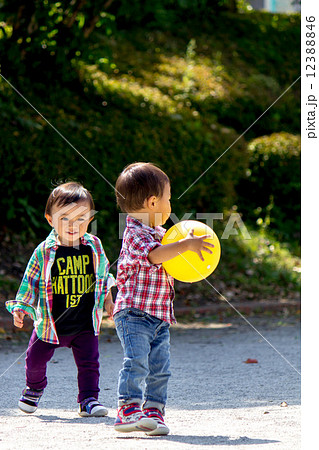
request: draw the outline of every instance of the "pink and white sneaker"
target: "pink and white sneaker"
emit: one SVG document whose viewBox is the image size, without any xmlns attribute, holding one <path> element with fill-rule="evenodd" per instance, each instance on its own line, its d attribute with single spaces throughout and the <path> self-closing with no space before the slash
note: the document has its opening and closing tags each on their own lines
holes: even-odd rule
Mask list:
<svg viewBox="0 0 319 450">
<path fill-rule="evenodd" d="M 166 424 L 164 423 L 164 419 L 162 414 L 160 410 L 156 408 L 152 407 L 153 408 L 147 408 L 142 411 L 147 417 L 153 419 L 157 424 L 157 428 L 151 431 L 145 433 L 149 436 L 167 435 L 170 431 Z"/>
<path fill-rule="evenodd" d="M 142 411 L 138 403 L 130 403 L 122 406 L 118 408 L 118 412 L 116 420 L 114 424 L 114 430 L 121 432 L 128 432 L 140 431 L 148 433 L 156 429 L 159 423 L 151 418 L 146 416 Z"/>
</svg>

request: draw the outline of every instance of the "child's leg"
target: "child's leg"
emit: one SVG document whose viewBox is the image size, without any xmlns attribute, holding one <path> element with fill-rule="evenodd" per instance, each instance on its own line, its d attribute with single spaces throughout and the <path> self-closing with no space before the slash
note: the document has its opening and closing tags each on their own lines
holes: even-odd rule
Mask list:
<svg viewBox="0 0 319 450">
<path fill-rule="evenodd" d="M 169 324 L 162 321 L 157 328 L 155 337 L 151 344 L 151 350 L 149 356 L 149 373 L 146 379 L 145 402 L 142 408 L 157 408 L 164 414 L 164 409 L 167 399 L 167 387 L 169 378 L 171 374 L 169 369 L 170 367 L 170 341 Z"/>
<path fill-rule="evenodd" d="M 141 404 L 143 399 L 143 383 L 148 374 L 148 357 L 151 347 L 151 342 L 153 338 L 155 325 L 148 315 L 142 311 L 129 308 L 121 311 L 114 316 L 117 333 L 122 345 L 124 352 L 124 357 L 123 366 L 119 374 L 118 392 L 119 406 L 129 403 L 137 403 Z"/>
<path fill-rule="evenodd" d="M 99 361 L 98 340 L 98 336 L 95 336 L 93 332 L 85 332 L 77 335 L 72 339 L 71 346 L 76 364 L 78 369 L 78 386 L 79 390 L 78 399 L 78 403 L 82 402 L 85 399 L 92 397 L 98 399 L 99 387 Z"/>
<path fill-rule="evenodd" d="M 30 339 L 28 348 L 26 354 L 26 382 L 27 386 L 31 389 L 42 390 L 47 386 L 47 378 L 46 376 L 47 364 L 53 356 L 54 352 L 58 345 L 44 342 L 37 337 L 35 330 L 34 329 Z"/>
</svg>

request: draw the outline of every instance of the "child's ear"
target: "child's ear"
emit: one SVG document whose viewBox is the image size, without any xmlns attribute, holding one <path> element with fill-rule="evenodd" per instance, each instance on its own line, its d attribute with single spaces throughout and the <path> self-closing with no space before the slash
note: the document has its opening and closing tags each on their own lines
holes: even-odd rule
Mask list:
<svg viewBox="0 0 319 450">
<path fill-rule="evenodd" d="M 146 206 L 150 209 L 154 209 L 154 208 L 156 204 L 157 198 L 156 196 L 153 196 L 149 197 L 149 198 L 145 200 Z"/>
<path fill-rule="evenodd" d="M 53 227 L 52 217 L 48 214 L 45 214 L 45 217 L 51 227 Z"/>
</svg>

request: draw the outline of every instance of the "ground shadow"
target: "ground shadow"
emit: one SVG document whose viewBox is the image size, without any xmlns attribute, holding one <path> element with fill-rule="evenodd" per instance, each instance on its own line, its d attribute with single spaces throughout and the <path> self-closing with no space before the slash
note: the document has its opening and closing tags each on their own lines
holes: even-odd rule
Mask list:
<svg viewBox="0 0 319 450">
<path fill-rule="evenodd" d="M 114 418 L 112 417 L 79 417 L 81 416 L 70 418 L 64 418 L 60 416 L 44 415 L 37 415 L 36 417 L 42 421 L 45 422 L 61 422 L 59 423 L 84 424 L 82 423 L 89 424 L 87 423 L 94 424 L 104 423 L 108 426 L 113 426 L 114 424 Z"/>
<path fill-rule="evenodd" d="M 225 445 L 229 446 L 232 445 L 245 445 L 272 444 L 281 442 L 276 440 L 262 439 L 250 438 L 246 436 L 242 436 L 235 438 L 228 436 L 213 436 L 185 435 L 166 435 L 168 436 L 154 437 L 139 437 L 139 439 L 149 439 L 161 441 L 165 440 L 171 442 L 181 443 L 204 446 Z M 135 436 L 120 436 L 116 439 L 122 439 L 124 440 L 137 438 L 136 434 Z"/>
</svg>

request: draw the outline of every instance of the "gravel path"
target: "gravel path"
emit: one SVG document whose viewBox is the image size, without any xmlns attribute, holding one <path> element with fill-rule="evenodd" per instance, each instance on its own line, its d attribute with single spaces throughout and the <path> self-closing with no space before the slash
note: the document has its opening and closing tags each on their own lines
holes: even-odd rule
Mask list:
<svg viewBox="0 0 319 450">
<path fill-rule="evenodd" d="M 168 436 L 148 437 L 141 433 L 121 434 L 113 431 L 113 424 L 116 414 L 116 398 L 117 376 L 122 363 L 122 350 L 113 328 L 106 328 L 101 336 L 100 343 L 101 366 L 100 399 L 110 410 L 107 418 L 80 418 L 76 411 L 76 370 L 71 351 L 67 349 L 58 349 L 49 365 L 48 371 L 49 383 L 36 414 L 30 415 L 22 413 L 17 407 L 17 402 L 24 383 L 24 355 L 18 359 L 26 349 L 26 343 L 0 342 L 0 384 L 1 396 L 0 419 L 0 449 L 8 450 L 77 448 L 108 449 L 198 449 L 219 448 L 287 450 L 300 449 L 300 329 L 298 319 L 289 319 L 284 324 L 273 318 L 268 320 L 255 318 L 248 319 L 261 335 L 239 318 L 228 324 L 195 325 L 171 327 L 172 375 L 169 386 L 166 421 L 172 432 Z M 249 358 L 256 359 L 259 363 L 251 364 L 243 363 Z"/>
</svg>

